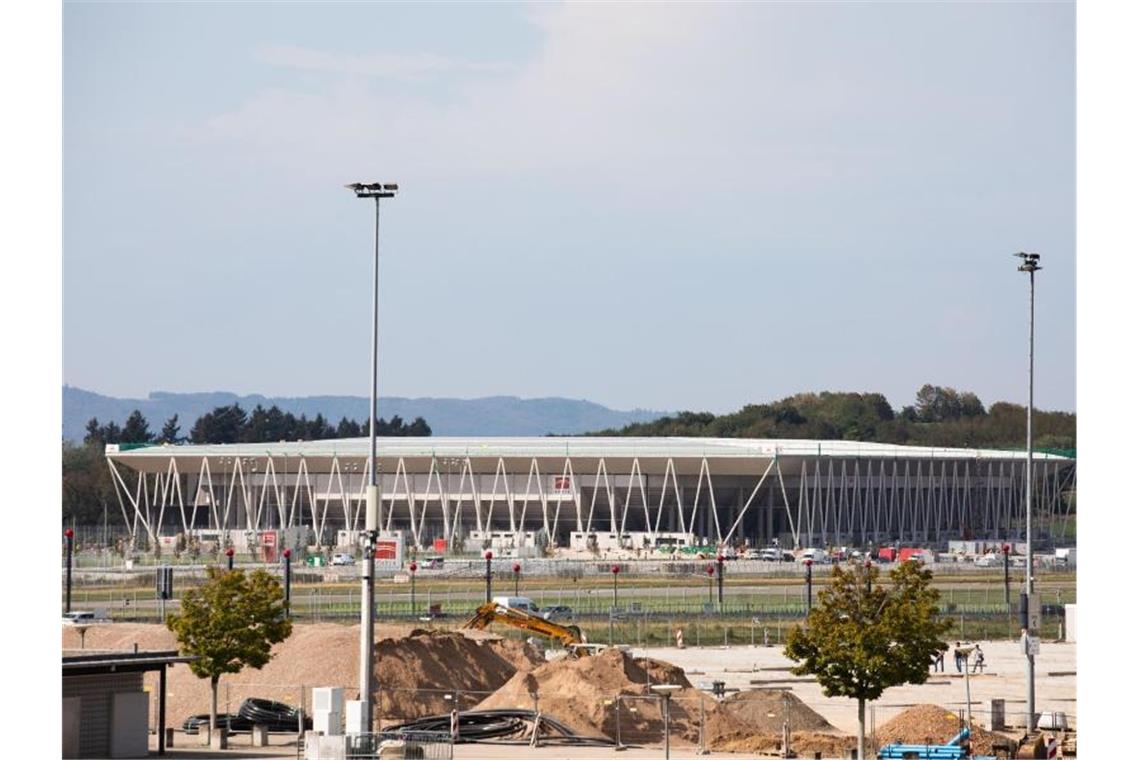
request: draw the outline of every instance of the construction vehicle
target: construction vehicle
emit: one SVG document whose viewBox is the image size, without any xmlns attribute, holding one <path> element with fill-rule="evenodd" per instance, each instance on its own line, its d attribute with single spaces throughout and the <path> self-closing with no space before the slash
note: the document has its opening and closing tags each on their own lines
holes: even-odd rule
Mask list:
<svg viewBox="0 0 1140 760">
<path fill-rule="evenodd" d="M 578 627 L 573 625 L 562 625 L 517 607 L 508 607 L 493 601 L 479 606 L 473 616 L 462 627 L 466 629 L 483 630 L 493 622 L 503 624 L 543 636 L 559 642 L 575 656 L 586 654 L 592 651 L 586 642 L 586 637 Z"/>
<path fill-rule="evenodd" d="M 976 760 L 996 760 L 995 758 L 970 754 L 970 747 L 969 743 L 970 731 L 969 727 L 965 727 L 953 738 L 944 745 L 927 745 L 892 743 L 881 747 L 877 754 L 878 760 L 965 760 L 969 758 Z"/>
</svg>

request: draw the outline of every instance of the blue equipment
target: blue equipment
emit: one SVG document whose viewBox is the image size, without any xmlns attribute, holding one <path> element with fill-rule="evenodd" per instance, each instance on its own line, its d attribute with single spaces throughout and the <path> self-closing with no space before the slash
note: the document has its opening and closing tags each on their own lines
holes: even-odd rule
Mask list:
<svg viewBox="0 0 1140 760">
<path fill-rule="evenodd" d="M 944 745 L 924 745 L 893 743 L 881 747 L 877 755 L 878 760 L 965 760 L 971 757 L 975 760 L 995 760 L 995 758 L 969 754 L 969 744 L 970 730 L 966 726 L 956 736 Z"/>
</svg>

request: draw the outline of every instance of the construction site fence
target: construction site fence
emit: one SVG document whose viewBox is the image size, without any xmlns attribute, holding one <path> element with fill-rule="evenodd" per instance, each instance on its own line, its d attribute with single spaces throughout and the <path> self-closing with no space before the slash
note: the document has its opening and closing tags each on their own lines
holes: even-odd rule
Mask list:
<svg viewBox="0 0 1140 760">
<path fill-rule="evenodd" d="M 453 760 L 453 743 L 450 734 L 437 732 L 415 731 L 413 732 L 382 732 L 354 734 L 347 736 L 345 760 L 374 760 L 378 757 L 407 760 Z"/>
<path fill-rule="evenodd" d="M 711 693 L 713 675 L 706 681 L 693 681 L 702 693 L 671 696 L 668 700 L 657 694 L 635 695 L 614 693 L 591 704 L 579 694 L 533 692 L 510 705 L 497 698 L 493 707 L 535 711 L 541 715 L 589 715 L 598 729 L 582 735 L 606 738 L 616 746 L 659 746 L 665 742 L 664 709 L 669 709 L 669 741 L 673 746 L 715 750 L 727 738 L 721 735 L 714 713 L 721 699 Z M 494 693 L 490 690 L 450 689 L 404 689 L 379 686 L 375 692 L 379 733 L 363 735 L 357 745 L 359 752 L 346 757 L 375 757 L 382 740 L 401 740 L 407 751 L 404 757 L 451 759 L 453 747 L 449 733 L 395 734 L 384 729 L 419 717 L 485 709 L 483 702 Z M 754 699 L 765 712 L 752 710 L 752 715 L 767 719 L 769 750 L 779 752 L 784 720 L 790 721 L 791 749 L 799 757 L 814 757 L 813 740 L 797 735 L 796 711 L 798 704 L 834 721 L 837 705 L 836 700 L 792 698 L 790 688 L 768 674 L 758 672 L 754 691 L 726 690 L 724 698 L 733 700 L 739 707 Z M 975 697 L 967 707 L 964 699 L 940 704 L 955 730 L 965 725 L 968 716 L 975 726 L 1018 736 L 1029 725 L 1054 725 L 1048 732 L 1058 736 L 1075 735 L 1078 715 L 1069 709 L 1062 714 L 1038 712 L 1030 722 L 1022 700 L 1008 699 L 999 702 Z M 247 697 L 269 699 L 302 708 L 311 717 L 313 688 L 342 686 L 345 700 L 358 697 L 357 684 L 311 684 L 227 683 L 224 677 L 220 685 L 218 713 L 234 713 Z M 883 726 L 916 704 L 882 700 L 866 704 L 865 736 L 868 755 L 887 743 L 903 740 L 913 744 L 916 739 L 895 735 Z M 204 734 L 176 738 L 172 747 L 202 745 Z M 157 731 L 157 679 L 149 687 L 152 698 L 152 730 Z M 188 715 L 167 714 L 167 725 L 179 732 Z M 851 700 L 838 706 L 854 715 L 857 703 Z M 918 743 L 938 744 L 945 738 L 931 735 Z M 299 756 L 303 756 L 303 736 L 299 726 L 297 742 Z"/>
<path fill-rule="evenodd" d="M 614 694 L 589 705 L 579 694 L 534 692 L 510 705 L 496 699 L 494 709 L 532 710 L 542 715 L 590 715 L 597 729 L 583 736 L 606 737 L 616 746 L 659 746 L 665 742 L 665 708 L 669 709 L 669 742 L 675 746 L 714 750 L 729 737 L 716 733 L 721 730 L 715 712 L 723 698 L 731 699 L 739 709 L 754 699 L 766 712 L 766 725 L 773 730 L 763 732 L 775 743 L 782 739 L 782 723 L 790 721 L 791 748 L 800 757 L 814 757 L 810 740 L 795 736 L 801 729 L 794 711 L 804 706 L 825 717 L 835 716 L 836 700 L 792 698 L 790 688 L 777 685 L 746 692 L 729 689 L 722 699 L 704 690 L 698 695 L 675 696 Z M 975 697 L 968 707 L 964 699 L 941 704 L 954 734 L 967 724 L 967 717 L 976 728 L 1013 735 L 1024 734 L 1027 723 L 1024 702 L 983 700 Z M 398 705 L 399 714 L 379 715 L 383 726 L 408 721 L 408 705 L 439 706 L 440 697 L 446 695 L 446 707 L 421 714 L 445 714 L 455 704 L 460 711 L 486 709 L 482 704 L 493 692 L 478 690 L 381 689 L 377 691 L 390 697 L 379 704 Z M 865 715 L 865 740 L 869 754 L 883 745 L 904 738 L 883 727 L 916 704 L 885 700 L 867 703 Z M 1064 712 L 1065 729 L 1048 729 L 1054 734 L 1074 733 L 1078 724 L 1075 712 Z M 919 743 L 937 744 L 946 742 L 945 735 L 930 735 Z M 856 702 L 851 700 L 840 707 L 855 715 Z M 1040 709 L 1029 725 L 1037 726 L 1043 714 Z M 694 684 L 709 689 L 710 683 L 698 682 Z M 854 730 L 841 732 L 854 738 Z M 808 742 L 798 748 L 797 742 Z"/>
</svg>

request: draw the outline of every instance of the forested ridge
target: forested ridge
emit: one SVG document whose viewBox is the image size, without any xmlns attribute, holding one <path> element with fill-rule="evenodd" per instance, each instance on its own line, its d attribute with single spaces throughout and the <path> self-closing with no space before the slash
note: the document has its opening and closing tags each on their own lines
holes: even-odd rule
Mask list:
<svg viewBox="0 0 1140 760">
<path fill-rule="evenodd" d="M 703 437 L 843 440 L 929 446 L 1010 449 L 1026 447 L 1026 406 L 998 401 L 986 408 L 976 394 L 947 387 L 924 385 L 916 394 L 915 403 L 896 412 L 881 393 L 822 392 L 797 394 L 772 403 L 748 405 L 736 412 L 718 416 L 707 412 L 684 412 L 650 422 L 587 433 L 592 436 Z M 1076 414 L 1034 410 L 1034 449 L 1076 455 Z"/>
</svg>

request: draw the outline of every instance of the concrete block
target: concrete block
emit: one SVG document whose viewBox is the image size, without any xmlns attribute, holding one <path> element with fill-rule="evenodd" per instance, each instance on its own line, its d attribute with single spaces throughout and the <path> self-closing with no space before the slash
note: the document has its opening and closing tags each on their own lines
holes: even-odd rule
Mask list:
<svg viewBox="0 0 1140 760">
<path fill-rule="evenodd" d="M 342 736 L 324 736 L 314 731 L 307 731 L 304 738 L 305 754 L 305 760 L 346 760 L 347 752 L 346 738 Z"/>
<path fill-rule="evenodd" d="M 228 749 L 228 728 L 215 728 L 210 731 L 210 748 L 220 750 Z"/>
<path fill-rule="evenodd" d="M 263 747 L 268 746 L 269 742 L 268 740 L 269 736 L 268 727 L 262 724 L 255 724 L 251 730 L 251 746 L 256 747 Z"/>
</svg>

